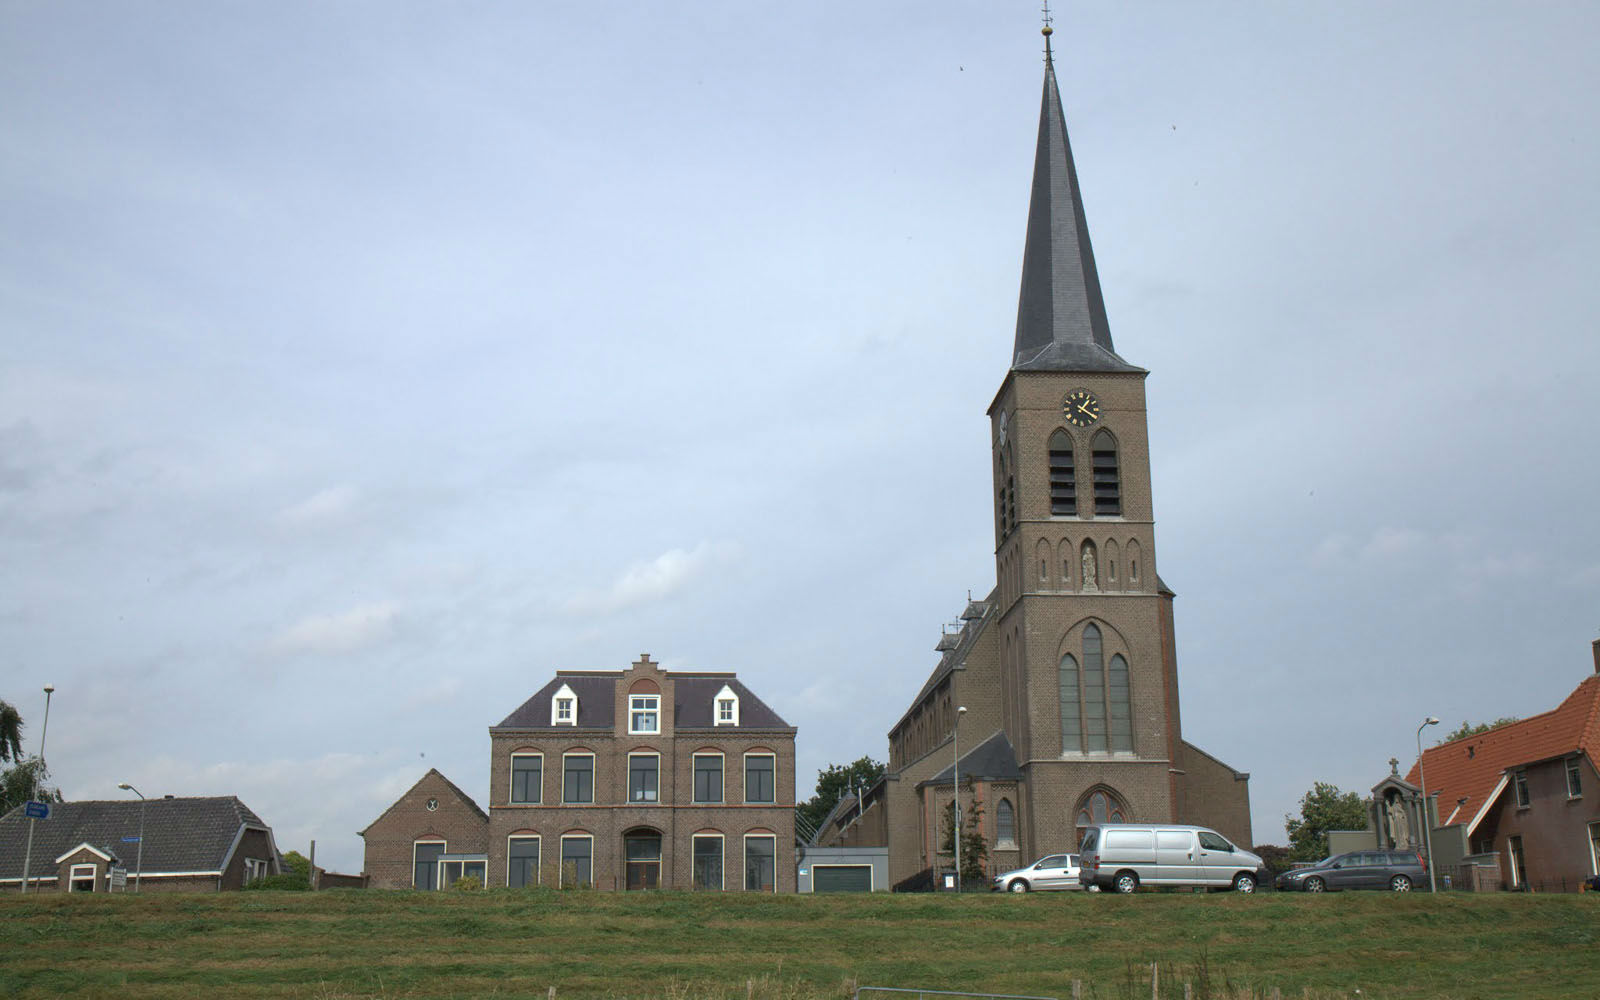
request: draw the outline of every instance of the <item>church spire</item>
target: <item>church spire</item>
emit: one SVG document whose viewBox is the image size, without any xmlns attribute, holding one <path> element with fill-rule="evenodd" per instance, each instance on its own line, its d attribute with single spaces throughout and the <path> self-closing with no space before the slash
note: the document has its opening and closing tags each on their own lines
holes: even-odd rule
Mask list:
<svg viewBox="0 0 1600 1000">
<path fill-rule="evenodd" d="M 1113 347 L 1056 80 L 1050 44 L 1049 14 L 1042 32 L 1046 42 L 1045 78 L 1025 247 L 1012 370 L 1139 371 L 1116 354 Z"/>
</svg>

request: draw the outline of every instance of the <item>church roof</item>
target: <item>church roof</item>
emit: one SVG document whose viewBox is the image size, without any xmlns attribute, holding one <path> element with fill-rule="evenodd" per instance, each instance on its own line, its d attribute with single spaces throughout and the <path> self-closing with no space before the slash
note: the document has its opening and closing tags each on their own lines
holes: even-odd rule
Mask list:
<svg viewBox="0 0 1600 1000">
<path fill-rule="evenodd" d="M 953 645 L 941 645 L 938 651 L 942 654 L 938 663 L 904 713 L 891 729 L 891 736 L 914 713 L 917 707 L 955 669 L 964 663 L 969 653 L 987 626 L 991 611 L 995 608 L 998 586 L 982 601 L 970 601 L 962 615 L 963 625 L 961 631 L 949 635 L 957 640 Z"/>
<path fill-rule="evenodd" d="M 1046 69 L 1024 255 L 1012 371 L 1074 371 L 1143 372 L 1117 355 L 1113 346 L 1052 61 L 1047 51 Z"/>
<path fill-rule="evenodd" d="M 1502 780 L 1507 770 L 1576 753 L 1585 754 L 1596 769 L 1600 771 L 1600 673 L 1585 679 L 1557 708 L 1516 722 L 1426 749 L 1405 777 L 1409 783 L 1420 784 L 1420 766 L 1425 766 L 1429 795 L 1437 794 L 1442 810 L 1465 797 L 1459 814 L 1472 818 L 1469 829 L 1474 827 L 1503 788 Z"/>
<path fill-rule="evenodd" d="M 1003 731 L 996 731 L 993 735 L 962 756 L 959 762 L 961 774 L 977 780 L 1017 780 L 1022 776 L 1016 760 L 1014 749 Z M 931 777 L 918 786 L 946 784 L 953 781 L 953 767 L 948 767 Z"/>
</svg>

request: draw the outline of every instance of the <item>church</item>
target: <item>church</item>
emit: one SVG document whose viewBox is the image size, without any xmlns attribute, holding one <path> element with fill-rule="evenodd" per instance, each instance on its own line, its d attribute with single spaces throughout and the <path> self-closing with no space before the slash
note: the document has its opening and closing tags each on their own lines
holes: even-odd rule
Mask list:
<svg viewBox="0 0 1600 1000">
<path fill-rule="evenodd" d="M 954 865 L 947 818 L 959 790 L 963 831 L 982 833 L 991 872 L 1017 867 L 1045 854 L 1075 850 L 1082 828 L 1093 822 L 1152 821 L 1208 825 L 1241 845 L 1251 845 L 1247 776 L 1183 740 L 1172 592 L 1158 574 L 1145 399 L 1146 370 L 1124 359 L 1113 344 L 1045 27 L 1046 63 L 1013 351 L 989 410 L 997 585 L 984 599 L 968 601 L 959 630 L 939 637 L 940 660 L 891 729 L 885 780 L 838 809 L 819 835 L 819 844 L 887 845 L 890 883 L 909 889 Z"/>
</svg>

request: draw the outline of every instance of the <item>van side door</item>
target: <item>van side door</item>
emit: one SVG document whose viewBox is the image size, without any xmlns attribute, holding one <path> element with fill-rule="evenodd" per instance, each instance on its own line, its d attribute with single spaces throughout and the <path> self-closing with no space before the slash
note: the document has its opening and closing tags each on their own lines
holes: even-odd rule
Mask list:
<svg viewBox="0 0 1600 1000">
<path fill-rule="evenodd" d="M 1193 883 L 1199 875 L 1194 831 L 1184 830 L 1166 830 L 1157 828 L 1156 833 L 1156 866 L 1161 882 L 1178 883 Z"/>
</svg>

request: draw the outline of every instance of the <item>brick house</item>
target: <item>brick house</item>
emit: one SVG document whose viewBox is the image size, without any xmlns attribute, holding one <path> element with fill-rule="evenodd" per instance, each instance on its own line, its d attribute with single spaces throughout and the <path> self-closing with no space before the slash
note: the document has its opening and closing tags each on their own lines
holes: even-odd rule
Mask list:
<svg viewBox="0 0 1600 1000">
<path fill-rule="evenodd" d="M 730 673 L 666 672 L 646 654 L 625 671 L 562 671 L 490 731 L 491 749 L 488 860 L 491 885 L 588 884 L 607 889 L 676 888 L 794 892 L 795 730 Z"/>
<path fill-rule="evenodd" d="M 280 859 L 270 827 L 236 797 L 167 797 L 145 801 L 141 826 L 141 801 L 118 800 L 53 803 L 49 819 L 34 821 L 28 892 L 103 892 L 111 890 L 113 870 L 126 870 L 126 891 L 155 892 L 202 892 L 239 889 L 249 880 L 280 872 Z M 20 891 L 30 825 L 19 806 L 0 819 L 0 891 Z M 142 858 L 138 850 L 141 828 L 144 836 Z"/>
<path fill-rule="evenodd" d="M 475 875 L 487 883 L 485 866 L 489 817 L 474 800 L 436 769 L 430 769 L 425 775 L 360 834 L 364 841 L 364 872 L 371 888 L 446 888 L 462 875 Z"/>
<path fill-rule="evenodd" d="M 1213 827 L 1239 844 L 1251 844 L 1248 777 L 1182 738 L 1173 593 L 1159 577 L 1143 370 L 1116 353 L 1099 282 L 1047 37 L 1047 54 L 1013 353 L 989 408 L 996 585 L 986 597 L 966 602 L 959 627 L 938 637 L 939 661 L 889 732 L 889 763 L 881 793 L 866 796 L 863 821 L 881 801 L 894 882 L 908 884 L 953 863 L 942 847 L 943 818 L 952 805 L 958 739 L 963 818 L 973 797 L 982 803 L 982 822 L 992 867 L 1002 869 L 1074 847 L 1088 823 L 1123 820 L 1191 823 Z"/>
<path fill-rule="evenodd" d="M 1419 785 L 1425 770 L 1436 870 L 1442 873 L 1462 863 L 1494 864 L 1505 887 L 1574 891 L 1583 880 L 1600 873 L 1600 639 L 1593 644 L 1595 672 L 1552 710 L 1495 729 L 1428 748 L 1406 776 L 1407 784 Z"/>
</svg>

